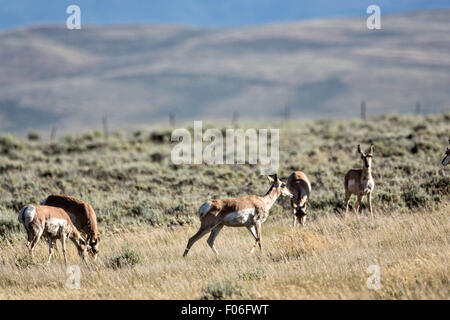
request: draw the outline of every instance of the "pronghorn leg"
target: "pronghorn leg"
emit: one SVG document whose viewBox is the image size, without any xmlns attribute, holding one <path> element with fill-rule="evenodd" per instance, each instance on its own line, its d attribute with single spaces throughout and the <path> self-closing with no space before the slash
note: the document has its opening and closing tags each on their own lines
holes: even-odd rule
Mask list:
<svg viewBox="0 0 450 320">
<path fill-rule="evenodd" d="M 29 250 L 31 257 L 33 257 L 33 250 L 35 246 L 41 237 L 43 232 L 43 229 L 37 229 L 39 230 L 34 229 L 35 234 L 33 238 L 30 243 Z"/>
<path fill-rule="evenodd" d="M 49 254 L 47 262 L 47 264 L 49 264 L 51 260 L 51 258 L 53 254 L 53 241 L 49 236 L 48 240 L 49 250 Z"/>
<path fill-rule="evenodd" d="M 58 251 L 57 243 L 55 239 L 53 239 L 52 242 L 53 248 L 56 250 L 54 251 Z"/>
<path fill-rule="evenodd" d="M 345 216 L 346 216 L 348 212 L 350 199 L 351 195 L 347 190 L 345 194 L 345 199 L 346 207 Z"/>
<path fill-rule="evenodd" d="M 67 265 L 66 252 L 66 242 L 65 244 L 66 238 L 66 236 L 63 232 L 61 235 L 62 250 L 65 264 Z"/>
<path fill-rule="evenodd" d="M 300 217 L 300 222 L 303 227 L 305 226 L 306 219 L 306 215 L 304 215 Z"/>
<path fill-rule="evenodd" d="M 371 215 L 373 218 L 373 213 L 371 199 L 371 193 L 368 193 L 367 197 L 369 209 Z"/>
<path fill-rule="evenodd" d="M 297 223 L 296 210 L 294 203 L 295 203 L 293 199 L 290 199 L 290 203 L 292 208 L 293 218 L 294 216 L 293 221 L 293 226 L 295 227 Z"/>
<path fill-rule="evenodd" d="M 355 209 L 356 211 L 356 213 L 362 213 L 362 196 L 360 195 L 357 196 L 357 201 Z"/>
<path fill-rule="evenodd" d="M 259 244 L 260 251 L 262 252 L 261 235 L 261 221 L 257 221 L 255 225 L 256 232 L 257 236 L 257 241 L 256 239 L 258 246 Z M 256 247 L 256 244 L 255 245 Z"/>
<path fill-rule="evenodd" d="M 196 234 L 193 235 L 189 240 L 183 255 L 184 258 L 188 253 L 193 244 L 206 234 L 211 231 L 212 228 L 208 228 L 204 229 L 201 227 Z"/>
<path fill-rule="evenodd" d="M 31 243 L 33 239 L 33 234 L 31 230 L 29 229 L 27 229 L 27 233 L 28 237 L 26 246 L 29 250 L 30 249 Z"/>
<path fill-rule="evenodd" d="M 297 225 L 298 218 L 296 214 L 296 210 L 297 209 L 293 208 L 293 226 L 296 227 Z"/>
<path fill-rule="evenodd" d="M 258 240 L 257 232 L 256 231 L 255 226 L 250 226 L 252 227 L 247 227 L 247 228 L 254 238 L 255 239 L 255 243 L 250 252 L 253 253 L 257 244 Z"/>
<path fill-rule="evenodd" d="M 210 235 L 207 241 L 208 244 L 216 255 L 218 255 L 218 252 L 214 245 L 214 243 L 215 239 L 223 227 L 223 225 L 218 225 L 212 230 Z"/>
</svg>

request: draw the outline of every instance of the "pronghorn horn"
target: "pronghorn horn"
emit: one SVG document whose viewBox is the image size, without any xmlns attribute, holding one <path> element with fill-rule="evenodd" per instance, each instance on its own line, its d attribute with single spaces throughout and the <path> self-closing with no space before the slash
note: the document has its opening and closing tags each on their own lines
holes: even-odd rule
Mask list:
<svg viewBox="0 0 450 320">
<path fill-rule="evenodd" d="M 358 148 L 357 148 L 359 153 L 362 155 L 363 155 L 362 150 L 361 152 L 360 144 L 358 144 Z"/>
</svg>

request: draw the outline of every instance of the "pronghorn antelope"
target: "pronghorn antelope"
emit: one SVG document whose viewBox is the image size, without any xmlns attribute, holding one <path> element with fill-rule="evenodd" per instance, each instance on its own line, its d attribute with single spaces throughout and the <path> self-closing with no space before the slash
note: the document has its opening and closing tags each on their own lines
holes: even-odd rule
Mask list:
<svg viewBox="0 0 450 320">
<path fill-rule="evenodd" d="M 450 162 L 450 150 L 447 146 L 446 153 L 446 155 L 442 161 L 442 165 L 445 166 Z M 449 145 L 450 143 L 450 138 L 449 140 Z"/>
<path fill-rule="evenodd" d="M 352 194 L 355 194 L 357 197 L 357 201 L 355 209 L 360 212 L 362 212 L 362 196 L 367 195 L 369 209 L 371 216 L 373 216 L 373 212 L 372 208 L 371 197 L 375 184 L 371 172 L 371 167 L 372 159 L 374 151 L 374 147 L 375 146 L 371 145 L 369 153 L 365 154 L 361 151 L 360 145 L 358 145 L 358 151 L 363 161 L 363 168 L 358 168 L 349 170 L 345 176 L 345 192 L 346 214 L 347 214 L 349 205 L 349 201 Z"/>
<path fill-rule="evenodd" d="M 98 237 L 97 220 L 95 212 L 91 206 L 87 203 L 69 196 L 60 194 L 52 194 L 40 204 L 62 208 L 67 212 L 72 222 L 79 231 L 85 233 L 87 237 L 87 241 L 90 247 L 92 254 L 95 260 L 98 254 Z"/>
<path fill-rule="evenodd" d="M 292 173 L 289 177 L 287 181 L 287 187 L 293 196 L 290 201 L 294 216 L 293 225 L 296 226 L 298 221 L 303 227 L 305 225 L 306 217 L 306 210 L 307 202 L 309 198 L 311 190 L 311 185 L 307 177 L 302 171 L 297 171 Z"/>
<path fill-rule="evenodd" d="M 70 238 L 77 248 L 80 256 L 85 260 L 87 251 L 87 245 L 76 228 L 72 223 L 69 216 L 63 209 L 54 207 L 37 205 L 32 205 L 24 206 L 19 213 L 18 218 L 19 222 L 23 224 L 28 234 L 28 239 L 27 246 L 30 252 L 30 255 L 33 256 L 33 250 L 42 235 L 48 240 L 49 252 L 47 263 L 49 263 L 53 254 L 53 246 L 55 245 L 58 238 L 61 240 L 64 260 L 67 265 L 66 252 L 66 238 Z"/>
<path fill-rule="evenodd" d="M 253 253 L 257 243 L 262 251 L 261 238 L 261 226 L 267 218 L 270 209 L 280 195 L 293 197 L 286 187 L 286 184 L 279 180 L 276 174 L 271 176 L 267 176 L 272 185 L 264 196 L 259 196 L 253 195 L 236 198 L 219 200 L 211 200 L 206 202 L 201 205 L 198 212 L 201 222 L 201 226 L 197 233 L 190 238 L 183 255 L 185 257 L 194 243 L 206 234 L 211 232 L 207 242 L 216 255 L 218 253 L 213 243 L 223 226 L 236 227 L 246 227 L 254 237 L 256 241 L 251 251 Z"/>
</svg>

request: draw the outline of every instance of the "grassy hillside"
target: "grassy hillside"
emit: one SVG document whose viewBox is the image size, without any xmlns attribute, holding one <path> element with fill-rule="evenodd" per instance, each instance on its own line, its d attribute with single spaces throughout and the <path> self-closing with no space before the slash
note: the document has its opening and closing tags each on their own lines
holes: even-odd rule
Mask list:
<svg viewBox="0 0 450 320">
<path fill-rule="evenodd" d="M 253 256 L 248 253 L 253 239 L 246 229 L 225 229 L 216 242 L 221 256 L 215 259 L 204 238 L 195 244 L 186 260 L 180 258 L 187 240 L 198 228 L 197 208 L 207 199 L 266 193 L 269 186 L 266 178 L 260 175 L 256 167 L 245 165 L 174 165 L 170 160 L 170 129 L 155 132 L 139 131 L 132 133 L 116 132 L 105 138 L 100 130 L 71 135 L 52 143 L 42 141 L 37 133 L 29 133 L 27 140 L 11 135 L 0 136 L 0 249 L 2 256 L 0 263 L 0 288 L 0 298 L 74 298 L 78 297 L 111 298 L 370 298 L 448 298 L 450 179 L 448 171 L 440 165 L 450 133 L 450 113 L 422 117 L 393 115 L 361 120 L 328 120 L 259 124 L 260 128 L 280 128 L 280 175 L 284 180 L 294 170 L 302 170 L 311 178 L 312 190 L 307 228 L 290 228 L 291 216 L 287 199 L 281 199 L 275 204 L 263 229 L 263 254 Z M 100 260 L 82 268 L 82 287 L 78 292 L 65 288 L 65 272 L 60 255 L 50 266 L 44 266 L 47 248 L 43 240 L 39 245 L 34 263 L 27 258 L 24 228 L 17 222 L 17 213 L 25 204 L 41 202 L 49 193 L 62 192 L 89 202 L 97 212 L 101 234 Z M 375 146 L 373 175 L 376 183 L 373 200 L 375 219 L 352 213 L 344 220 L 341 215 L 344 205 L 343 176 L 349 168 L 362 165 L 355 148 L 359 142 L 366 149 L 372 142 Z M 381 266 L 382 290 L 369 291 L 364 284 L 367 278 L 366 268 L 375 263 Z M 80 263 L 74 248 L 70 245 L 69 262 Z"/>
<path fill-rule="evenodd" d="M 131 26 L 84 26 L 81 30 L 68 30 L 62 26 L 37 26 L 0 32 L 0 130 L 20 132 L 27 128 L 47 130 L 57 121 L 59 130 L 99 126 L 102 115 L 107 114 L 111 123 L 115 125 L 166 121 L 169 112 L 177 114 L 178 119 L 230 119 L 233 111 L 239 111 L 241 118 L 279 119 L 283 117 L 285 107 L 290 106 L 292 117 L 313 118 L 353 116 L 359 111 L 360 100 L 366 100 L 370 116 L 393 112 L 410 113 L 418 100 L 424 113 L 449 111 L 450 62 L 449 58 L 450 28 L 450 10 L 439 11 L 427 11 L 382 17 L 382 30 L 368 30 L 364 18 L 318 20 L 238 28 L 214 29 L 151 25 Z"/>
</svg>

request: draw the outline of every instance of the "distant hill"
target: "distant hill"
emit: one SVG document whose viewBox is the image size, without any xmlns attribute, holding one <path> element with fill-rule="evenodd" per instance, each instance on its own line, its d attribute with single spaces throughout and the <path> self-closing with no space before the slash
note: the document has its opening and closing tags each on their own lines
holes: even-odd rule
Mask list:
<svg viewBox="0 0 450 320">
<path fill-rule="evenodd" d="M 444 11 L 427 11 L 382 17 L 382 30 L 367 30 L 364 19 L 333 19 L 238 28 L 214 29 L 157 25 L 97 26 L 83 26 L 82 30 L 71 31 L 55 26 L 37 26 L 0 32 L 0 131 L 18 131 L 45 129 L 53 125 L 63 129 L 99 126 L 103 115 L 107 114 L 111 125 L 120 126 L 168 121 L 168 113 L 176 114 L 177 120 L 206 119 L 230 119 L 235 110 L 241 118 L 261 119 L 282 118 L 287 106 L 293 118 L 338 117 L 358 116 L 360 100 L 366 100 L 369 116 L 390 112 L 411 113 L 418 100 L 424 112 L 450 111 L 450 10 Z"/>
</svg>

